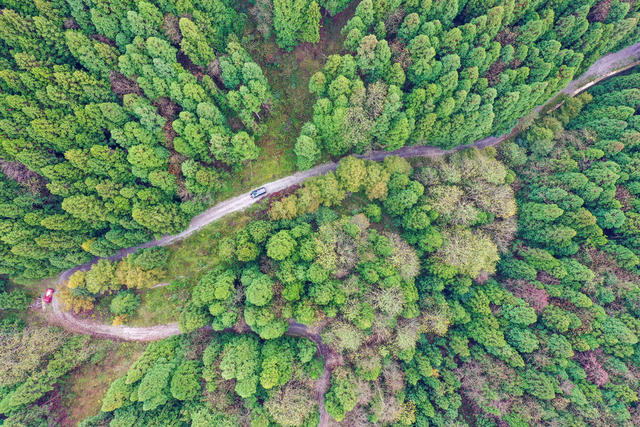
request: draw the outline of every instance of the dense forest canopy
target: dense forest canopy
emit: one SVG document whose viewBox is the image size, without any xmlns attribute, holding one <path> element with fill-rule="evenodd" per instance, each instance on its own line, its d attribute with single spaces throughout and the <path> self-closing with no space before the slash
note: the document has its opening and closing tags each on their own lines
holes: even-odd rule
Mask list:
<svg viewBox="0 0 640 427">
<path fill-rule="evenodd" d="M 2 177 L 2 273 L 25 280 L 45 277 L 98 256 L 111 256 L 117 249 L 145 242 L 155 235 L 181 231 L 191 217 L 213 203 L 215 193 L 237 168 L 260 154 L 253 137 L 261 132 L 260 112 L 271 100 L 269 82 L 237 38 L 242 35 L 243 19 L 230 5 L 221 1 L 136 2 L 124 1 L 40 1 L 4 9 L 0 17 L 2 109 L 0 150 Z"/>
<path fill-rule="evenodd" d="M 586 94 L 566 101 L 554 114 L 543 117 L 497 150 L 466 150 L 443 159 L 409 162 L 389 156 L 382 164 L 349 157 L 342 160 L 336 172 L 307 181 L 298 191 L 271 204 L 266 218 L 254 220 L 241 231 L 217 244 L 226 262 L 202 274 L 179 321 L 184 332 L 209 324 L 216 330 L 241 332 L 250 327 L 261 346 L 283 340 L 291 318 L 320 332 L 318 337 L 331 351 L 322 355 L 331 375 L 324 401 L 328 416 L 347 425 L 439 425 L 466 424 L 470 420 L 483 425 L 533 425 L 566 421 L 578 425 L 635 425 L 639 420 L 637 387 L 640 322 L 638 312 L 640 250 L 637 244 L 637 166 L 639 72 L 607 81 Z M 285 425 L 316 425 L 315 411 L 295 412 L 299 404 L 311 406 L 308 378 L 318 378 L 321 364 L 307 374 L 290 374 L 291 358 L 284 349 L 278 361 L 265 363 L 265 351 L 253 346 L 256 356 L 244 365 L 253 384 L 245 391 L 244 380 L 225 384 L 227 403 L 208 395 L 210 379 L 205 355 L 194 361 L 208 385 L 193 396 L 197 403 L 183 421 L 200 425 L 203 415 L 234 425 L 240 416 L 258 424 L 267 420 Z M 156 420 L 160 413 L 144 410 L 147 397 L 132 406 L 106 406 L 87 426 L 124 419 Z M 110 388 L 106 398 L 123 402 L 138 389 L 130 372 Z M 230 345 L 226 334 L 209 340 L 224 357 L 240 345 L 255 346 L 237 334 Z M 165 373 L 166 393 L 173 393 L 173 377 L 182 378 L 181 362 L 171 362 L 174 374 Z M 169 397 L 161 416 L 175 419 L 179 405 Z M 238 374 L 226 373 L 222 359 L 220 377 L 228 381 Z M 275 387 L 263 375 L 287 379 Z M 148 375 L 168 362 L 158 358 Z M 277 407 L 271 401 L 276 392 L 280 400 Z M 257 401 L 242 395 L 256 393 Z"/>
<path fill-rule="evenodd" d="M 344 29 L 346 55 L 330 55 L 323 69 L 310 78 L 309 90 L 317 96 L 312 120 L 303 128 L 296 145 L 297 165 L 304 170 L 314 164 L 322 151 L 336 157 L 351 152 L 362 153 L 372 149 L 394 150 L 403 146 L 425 144 L 449 148 L 489 136 L 507 133 L 521 117 L 546 101 L 603 54 L 640 40 L 638 2 L 584 0 L 576 1 L 533 1 L 400 0 L 384 2 L 362 0 Z"/>
<path fill-rule="evenodd" d="M 561 97 L 552 109 L 514 126 L 604 55 L 640 41 L 640 0 L 262 0 L 235 2 L 228 0 L 0 0 L 0 424 L 8 426 L 68 425 L 62 406 L 82 397 L 69 392 L 69 383 L 83 368 L 106 384 L 102 391 L 82 390 L 99 406 L 76 417 L 80 426 L 217 426 L 414 425 L 419 426 L 640 425 L 640 68 L 603 81 L 576 97 Z M 274 133 L 284 140 L 292 163 L 304 170 L 333 157 L 335 169 L 267 198 L 237 222 L 195 241 L 194 259 L 181 263 L 181 245 L 117 251 L 184 230 L 192 218 L 225 197 L 244 169 L 272 155 L 268 141 Z M 175 324 L 148 326 L 179 329 L 134 353 L 114 353 L 115 344 L 48 326 L 60 314 L 92 326 L 109 321 L 115 329 L 137 317 L 155 287 L 165 292 L 156 308 Z M 271 121 L 285 72 L 281 58 L 294 58 L 296 67 L 313 57 L 318 66 L 302 80 L 312 99 L 297 126 Z M 418 145 L 452 148 L 515 130 L 500 146 L 407 159 L 389 155 L 379 162 L 351 155 Z M 56 286 L 54 308 L 31 298 L 47 286 Z M 40 280 L 68 269 L 58 286 Z M 324 54 L 328 41 L 339 43 L 338 54 Z"/>
<path fill-rule="evenodd" d="M 119 248 L 133 246 L 162 234 L 180 232 L 194 215 L 209 207 L 239 169 L 260 157 L 259 139 L 274 96 L 264 73 L 245 48 L 247 19 L 263 37 L 274 37 L 280 47 L 290 49 L 303 42 L 318 43 L 322 14 L 334 16 L 350 5 L 350 1 L 260 0 L 246 9 L 226 0 L 103 1 L 93 0 L 41 0 L 34 2 L 5 1 L 0 19 L 1 71 L 0 166 L 2 185 L 0 271 L 22 282 L 49 276 L 97 256 L 110 256 Z M 602 54 L 640 40 L 639 3 L 630 1 L 463 1 L 406 1 L 376 2 L 362 0 L 344 27 L 344 54 L 328 56 L 325 66 L 309 80 L 309 90 L 318 97 L 311 121 L 304 125 L 294 144 L 298 167 L 311 168 L 325 152 L 333 156 L 379 148 L 391 150 L 407 145 L 425 144 L 450 147 L 509 130 L 515 122 L 564 86 Z"/>
</svg>

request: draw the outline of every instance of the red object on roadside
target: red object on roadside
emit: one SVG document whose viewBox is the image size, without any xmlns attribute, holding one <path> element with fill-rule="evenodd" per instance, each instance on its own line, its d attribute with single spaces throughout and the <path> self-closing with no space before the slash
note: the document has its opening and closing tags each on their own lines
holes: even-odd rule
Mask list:
<svg viewBox="0 0 640 427">
<path fill-rule="evenodd" d="M 51 288 L 47 288 L 44 295 L 43 301 L 48 304 L 51 303 L 53 295 L 55 291 L 55 290 Z"/>
</svg>

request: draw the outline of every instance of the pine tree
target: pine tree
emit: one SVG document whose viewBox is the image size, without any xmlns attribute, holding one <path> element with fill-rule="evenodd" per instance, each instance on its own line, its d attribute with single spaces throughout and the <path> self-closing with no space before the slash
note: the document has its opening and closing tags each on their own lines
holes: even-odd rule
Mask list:
<svg viewBox="0 0 640 427">
<path fill-rule="evenodd" d="M 319 30 L 320 12 L 318 4 L 314 1 L 304 0 L 274 0 L 273 6 L 274 20 L 274 28 L 278 45 L 283 48 L 289 50 L 293 49 L 299 42 L 309 42 L 314 43 L 319 40 Z"/>
<path fill-rule="evenodd" d="M 205 66 L 205 67 L 215 59 L 215 55 L 214 51 L 209 45 L 206 39 L 193 22 L 187 18 L 181 18 L 179 21 L 179 26 L 181 31 L 182 37 L 180 44 L 182 50 L 196 65 Z"/>
</svg>

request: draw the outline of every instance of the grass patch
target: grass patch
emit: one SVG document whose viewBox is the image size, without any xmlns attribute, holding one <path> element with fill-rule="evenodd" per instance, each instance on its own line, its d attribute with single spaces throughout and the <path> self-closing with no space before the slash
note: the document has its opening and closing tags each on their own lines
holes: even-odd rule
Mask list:
<svg viewBox="0 0 640 427">
<path fill-rule="evenodd" d="M 174 282 L 170 285 L 147 290 L 141 293 L 141 303 L 134 314 L 126 324 L 132 326 L 148 326 L 169 323 L 177 321 L 181 310 L 188 301 L 192 288 L 204 272 L 223 261 L 218 256 L 218 242 L 222 239 L 233 235 L 253 219 L 260 215 L 266 208 L 266 200 L 253 205 L 246 210 L 229 215 L 207 226 L 188 238 L 169 247 L 170 251 L 167 277 L 173 278 Z"/>
<path fill-rule="evenodd" d="M 103 323 L 110 323 L 113 317 L 113 315 L 110 310 L 110 305 L 116 294 L 109 294 L 100 297 L 95 303 L 94 309 L 91 314 L 90 318 L 98 322 Z"/>
<path fill-rule="evenodd" d="M 131 365 L 142 353 L 146 345 L 145 343 L 127 342 L 116 342 L 100 339 L 98 352 L 85 364 L 71 373 L 61 385 L 60 393 L 63 398 L 63 405 L 66 411 L 66 418 L 60 423 L 64 426 L 76 426 L 79 421 L 99 413 L 102 403 L 102 399 L 106 391 L 112 382 L 127 371 Z"/>
<path fill-rule="evenodd" d="M 169 285 L 148 290 L 140 294 L 141 299 L 141 303 L 134 314 L 126 324 L 130 326 L 149 326 L 169 323 L 177 321 L 180 313 L 185 304 L 189 301 L 192 285 L 188 282 L 184 280 L 178 280 Z"/>
<path fill-rule="evenodd" d="M 25 289 L 33 298 L 43 295 L 45 290 L 50 287 L 55 288 L 57 283 L 57 277 L 53 277 L 36 281 L 24 282 L 17 283 L 9 279 L 9 290 L 14 289 Z"/>
<path fill-rule="evenodd" d="M 231 214 L 203 228 L 199 231 L 185 239 L 170 246 L 170 252 L 167 277 L 174 278 L 184 278 L 188 280 L 197 279 L 202 270 L 219 262 L 217 255 L 218 242 L 221 238 L 232 236 L 237 230 L 241 229 L 261 212 L 266 209 L 266 200 L 255 204 L 243 211 Z"/>
<path fill-rule="evenodd" d="M 365 206 L 371 203 L 368 198 L 364 195 L 359 193 L 351 193 L 342 201 L 340 205 L 334 206 L 330 208 L 340 215 L 351 216 L 362 212 Z"/>
<path fill-rule="evenodd" d="M 288 175 L 297 171 L 293 149 L 297 138 L 304 123 L 311 120 L 315 98 L 308 90 L 308 83 L 314 73 L 321 70 L 328 55 L 342 53 L 344 37 L 339 32 L 353 12 L 352 7 L 330 19 L 326 19 L 321 30 L 321 39 L 317 44 L 303 43 L 290 52 L 279 48 L 273 36 L 268 40 L 264 40 L 256 31 L 252 22 L 248 19 L 243 40 L 243 45 L 261 67 L 271 87 L 274 99 L 263 125 L 265 131 L 257 138 L 256 143 L 262 150 L 259 159 L 250 162 L 237 172 L 233 180 L 219 195 L 220 199 L 243 193 L 249 189 Z"/>
</svg>

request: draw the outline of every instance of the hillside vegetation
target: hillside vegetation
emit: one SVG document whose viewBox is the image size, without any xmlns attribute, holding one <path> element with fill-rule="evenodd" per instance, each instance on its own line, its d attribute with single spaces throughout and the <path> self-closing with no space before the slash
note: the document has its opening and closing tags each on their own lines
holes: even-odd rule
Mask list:
<svg viewBox="0 0 640 427">
<path fill-rule="evenodd" d="M 216 194 L 237 168 L 260 155 L 254 138 L 262 132 L 260 123 L 271 100 L 270 86 L 261 70 L 241 44 L 243 17 L 223 1 L 138 2 L 120 1 L 41 1 L 20 3 L 0 14 L 0 42 L 2 46 L 0 148 L 2 178 L 2 272 L 22 281 L 51 275 L 97 256 L 111 256 L 117 249 L 139 244 L 161 234 L 179 232 L 191 217 L 211 204 Z"/>
<path fill-rule="evenodd" d="M 260 0 L 236 2 L 229 0 L 0 0 L 0 424 L 4 426 L 203 426 L 528 426 L 640 426 L 640 69 L 630 69 L 574 97 L 559 97 L 552 110 L 529 115 L 605 54 L 640 42 L 640 0 Z M 231 199 L 227 217 L 183 241 L 161 248 L 153 239 L 182 232 L 194 216 L 251 184 L 311 167 L 332 157 L 335 162 L 280 182 L 301 184 L 270 195 L 243 212 Z M 426 144 L 452 151 L 424 148 L 430 157 L 402 158 L 390 155 L 378 162 L 351 155 Z M 459 146 L 513 131 L 501 144 L 481 150 Z M 32 298 L 47 287 L 55 287 L 54 303 Z M 48 324 L 56 323 L 94 336 L 74 334 Z M 104 338 L 152 341 L 147 343 L 108 342 Z"/>
<path fill-rule="evenodd" d="M 291 318 L 314 329 L 330 353 L 322 353 L 331 375 L 324 401 L 328 416 L 347 425 L 389 424 L 446 425 L 473 421 L 488 426 L 500 421 L 513 425 L 568 422 L 578 425 L 632 425 L 638 423 L 638 278 L 639 252 L 634 219 L 640 205 L 636 201 L 635 142 L 638 138 L 637 73 L 607 81 L 582 97 L 567 100 L 553 115 L 542 118 L 498 150 L 498 161 L 491 150 L 467 150 L 441 160 L 418 160 L 413 167 L 401 159 L 389 158 L 382 164 L 350 158 L 343 159 L 335 173 L 307 181 L 302 188 L 272 204 L 265 219 L 255 220 L 238 233 L 217 243 L 224 262 L 201 277 L 179 322 L 185 332 L 210 324 L 214 330 L 245 334 L 248 326 L 265 346 L 283 339 Z M 305 380 L 305 368 L 292 368 L 286 350 L 267 363 L 262 349 L 241 378 L 221 371 L 226 384 L 227 403 L 193 392 L 196 404 L 183 421 L 200 425 L 203 405 L 211 418 L 235 425 L 241 416 L 258 424 L 258 418 L 285 425 L 315 425 L 316 411 L 296 412 L 301 404 L 311 409 L 310 379 L 318 378 L 319 370 Z M 132 416 L 133 409 L 103 407 L 104 412 L 90 423 Z M 169 408 L 183 407 L 173 400 L 160 412 L 136 412 L 137 419 L 172 416 Z M 229 334 L 207 338 L 230 358 L 236 346 L 225 343 Z M 178 362 L 163 381 L 181 375 Z M 115 382 L 109 393 L 136 393 L 118 391 L 125 386 Z M 266 381 L 265 374 L 283 379 L 281 383 Z M 193 362 L 206 372 L 205 358 Z M 248 391 L 242 378 L 253 378 Z M 270 403 L 277 394 L 281 406 Z"/>
<path fill-rule="evenodd" d="M 618 1 L 518 1 L 512 0 L 492 1 L 418 1 L 414 0 L 381 2 L 362 0 L 356 8 L 355 15 L 343 29 L 347 55 L 330 55 L 323 69 L 310 78 L 309 90 L 317 96 L 312 122 L 304 126 L 296 144 L 298 166 L 303 169 L 314 164 L 322 151 L 337 156 L 352 152 L 361 153 L 371 149 L 395 150 L 405 145 L 426 144 L 449 148 L 489 136 L 508 133 L 518 120 L 535 107 L 542 104 L 605 53 L 640 40 L 638 3 Z"/>
</svg>

